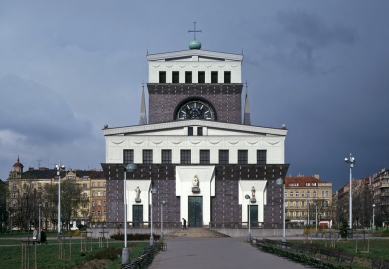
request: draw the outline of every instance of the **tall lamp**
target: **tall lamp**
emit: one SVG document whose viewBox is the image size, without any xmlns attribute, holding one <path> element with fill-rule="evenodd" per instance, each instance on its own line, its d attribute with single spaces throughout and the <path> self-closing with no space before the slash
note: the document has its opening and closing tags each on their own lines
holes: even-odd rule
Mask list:
<svg viewBox="0 0 389 269">
<path fill-rule="evenodd" d="M 56 165 L 56 166 L 58 178 L 58 229 L 58 240 L 60 240 L 61 230 L 62 223 L 61 220 L 61 187 L 60 189 L 61 184 L 60 180 L 61 180 L 60 176 L 60 172 L 65 170 L 65 166 L 63 164 L 61 167 L 61 163 L 60 160 L 58 165 Z"/>
<path fill-rule="evenodd" d="M 354 165 L 355 161 L 355 160 L 354 156 L 353 158 L 350 152 L 350 158 L 345 158 L 345 162 L 350 164 L 350 177 L 349 198 L 349 224 L 351 231 L 352 229 L 352 169 Z"/>
<path fill-rule="evenodd" d="M 285 242 L 286 242 L 286 238 L 285 225 L 285 182 L 282 178 L 278 178 L 276 181 L 277 185 L 281 185 L 283 186 L 282 191 L 283 195 L 282 193 L 283 200 L 282 198 L 283 203 L 283 207 L 282 205 L 283 211 L 283 236 L 282 241 Z"/>
<path fill-rule="evenodd" d="M 316 233 L 317 231 L 318 222 L 317 209 L 317 203 L 315 202 L 313 203 L 316 208 L 315 219 L 316 229 Z"/>
<path fill-rule="evenodd" d="M 248 204 L 249 202 L 248 208 L 248 212 L 249 210 L 248 215 L 248 241 L 251 241 L 251 237 L 250 222 L 251 222 L 250 213 L 251 209 L 250 211 L 250 197 L 247 193 L 245 196 L 245 199 L 248 199 Z"/>
<path fill-rule="evenodd" d="M 38 205 L 39 209 L 39 216 L 38 223 L 39 227 L 38 236 L 38 240 L 41 241 L 41 210 L 42 204 L 40 204 Z"/>
<path fill-rule="evenodd" d="M 372 205 L 373 211 L 373 230 L 374 232 L 375 222 L 375 213 L 374 215 L 375 204 Z"/>
<path fill-rule="evenodd" d="M 151 246 L 153 246 L 154 242 L 153 231 L 153 217 L 152 219 L 153 213 L 153 209 L 152 198 L 152 194 L 153 194 L 157 193 L 158 189 L 156 188 L 151 188 L 151 192 L 150 201 L 151 205 L 150 208 L 151 212 L 150 212 L 151 228 L 150 245 Z"/>
<path fill-rule="evenodd" d="M 164 236 L 163 231 L 163 205 L 166 204 L 166 200 L 162 200 L 161 205 L 161 238 L 162 240 Z"/>
<path fill-rule="evenodd" d="M 127 264 L 129 261 L 130 254 L 127 245 L 127 207 L 126 188 L 126 174 L 127 172 L 132 173 L 137 169 L 137 166 L 134 164 L 129 164 L 126 166 L 124 166 L 124 247 L 122 251 L 122 265 Z"/>
</svg>

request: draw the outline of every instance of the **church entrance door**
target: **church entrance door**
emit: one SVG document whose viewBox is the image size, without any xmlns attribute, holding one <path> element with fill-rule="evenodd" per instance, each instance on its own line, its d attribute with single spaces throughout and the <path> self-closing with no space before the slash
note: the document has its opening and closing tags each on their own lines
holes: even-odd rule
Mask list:
<svg viewBox="0 0 389 269">
<path fill-rule="evenodd" d="M 188 214 L 189 212 L 188 221 L 188 227 L 202 227 L 203 223 L 202 212 L 202 197 L 198 196 L 194 196 L 196 197 L 188 197 Z"/>
<path fill-rule="evenodd" d="M 249 206 L 250 214 L 250 226 L 253 227 L 258 227 L 258 205 L 251 205 Z"/>
<path fill-rule="evenodd" d="M 142 222 L 143 225 L 143 205 L 133 205 L 133 227 L 135 228 L 139 228 Z"/>
</svg>

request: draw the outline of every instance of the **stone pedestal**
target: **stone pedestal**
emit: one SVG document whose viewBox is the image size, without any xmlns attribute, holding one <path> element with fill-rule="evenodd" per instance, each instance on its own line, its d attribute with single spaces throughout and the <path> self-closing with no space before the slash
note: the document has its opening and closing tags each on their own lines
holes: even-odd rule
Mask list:
<svg viewBox="0 0 389 269">
<path fill-rule="evenodd" d="M 198 187 L 192 187 L 192 193 L 200 193 L 200 188 Z"/>
<path fill-rule="evenodd" d="M 256 203 L 256 198 L 250 198 L 250 202 L 252 203 Z"/>
<path fill-rule="evenodd" d="M 141 199 L 139 198 L 135 198 L 135 202 L 138 203 L 142 202 L 141 201 Z"/>
</svg>

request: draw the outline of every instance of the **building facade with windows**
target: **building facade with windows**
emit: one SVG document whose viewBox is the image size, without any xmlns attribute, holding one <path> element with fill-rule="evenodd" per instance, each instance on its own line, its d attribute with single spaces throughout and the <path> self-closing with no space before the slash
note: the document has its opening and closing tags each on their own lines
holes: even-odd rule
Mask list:
<svg viewBox="0 0 389 269">
<path fill-rule="evenodd" d="M 134 162 L 138 167 L 135 172 L 126 174 L 127 217 L 130 227 L 149 221 L 151 213 L 155 222 L 161 222 L 161 202 L 165 200 L 163 222 L 181 222 L 182 218 L 186 218 L 189 227 L 206 227 L 210 225 L 232 227 L 239 223 L 247 223 L 249 203 L 251 212 L 251 221 L 253 225 L 267 227 L 282 228 L 282 187 L 276 184 L 276 179 L 285 177 L 289 165 L 284 162 L 284 145 L 287 132 L 286 127 L 274 128 L 251 125 L 247 88 L 244 111 L 242 109 L 242 91 L 241 70 L 243 55 L 195 49 L 147 55 L 149 74 L 147 86 L 148 94 L 148 119 L 146 115 L 146 99 L 143 91 L 139 125 L 113 128 L 104 127 L 103 132 L 106 143 L 106 159 L 102 166 L 107 182 L 107 221 L 123 223 L 124 166 Z M 151 195 L 151 188 L 157 189 L 156 193 Z M 251 199 L 245 199 L 245 195 L 249 195 Z"/>
<path fill-rule="evenodd" d="M 316 223 L 316 208 L 317 210 L 317 216 L 318 224 L 320 221 L 324 225 L 331 226 L 332 220 L 332 209 L 331 205 L 332 201 L 332 183 L 323 181 L 319 179 L 319 175 L 309 176 L 297 175 L 299 176 L 287 176 L 285 182 L 286 221 L 289 222 L 300 223 L 306 225 L 309 223 L 311 225 Z"/>
</svg>

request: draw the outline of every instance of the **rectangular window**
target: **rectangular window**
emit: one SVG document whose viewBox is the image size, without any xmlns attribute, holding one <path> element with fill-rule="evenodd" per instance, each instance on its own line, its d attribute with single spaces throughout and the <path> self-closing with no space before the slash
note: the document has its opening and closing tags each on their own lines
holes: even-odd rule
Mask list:
<svg viewBox="0 0 389 269">
<path fill-rule="evenodd" d="M 153 154 L 152 150 L 143 150 L 143 164 L 152 164 L 153 162 Z"/>
<path fill-rule="evenodd" d="M 198 83 L 205 83 L 205 72 L 203 71 L 199 71 L 198 74 Z"/>
<path fill-rule="evenodd" d="M 192 72 L 190 71 L 186 71 L 185 74 L 185 83 L 192 83 Z"/>
<path fill-rule="evenodd" d="M 98 193 L 97 191 L 97 196 L 99 197 L 101 195 L 100 190 Z"/>
<path fill-rule="evenodd" d="M 238 164 L 247 164 L 248 162 L 248 151 L 246 150 L 238 150 Z"/>
<path fill-rule="evenodd" d="M 95 206 L 95 201 L 93 199 L 92 204 L 92 206 Z"/>
<path fill-rule="evenodd" d="M 95 214 L 95 211 L 92 211 L 92 216 L 96 215 Z"/>
<path fill-rule="evenodd" d="M 100 187 L 100 182 L 98 182 L 98 187 Z"/>
<path fill-rule="evenodd" d="M 106 195 L 106 191 L 104 191 L 103 194 L 104 198 Z"/>
<path fill-rule="evenodd" d="M 177 71 L 173 71 L 172 74 L 172 83 L 179 83 L 179 72 Z"/>
<path fill-rule="evenodd" d="M 301 196 L 304 197 L 305 196 L 305 192 L 303 190 Z"/>
<path fill-rule="evenodd" d="M 188 136 L 193 136 L 193 127 L 188 127 Z"/>
<path fill-rule="evenodd" d="M 191 162 L 191 150 L 181 150 L 181 164 L 190 164 Z"/>
<path fill-rule="evenodd" d="M 92 197 L 96 196 L 95 195 L 95 192 L 93 190 L 92 192 Z"/>
<path fill-rule="evenodd" d="M 200 150 L 200 164 L 210 164 L 210 150 Z"/>
<path fill-rule="evenodd" d="M 231 83 L 231 72 L 229 71 L 225 71 L 224 74 L 224 83 Z"/>
<path fill-rule="evenodd" d="M 170 150 L 162 150 L 162 164 L 171 164 L 172 162 L 172 151 Z"/>
<path fill-rule="evenodd" d="M 203 127 L 197 127 L 197 135 L 199 136 L 203 136 Z"/>
<path fill-rule="evenodd" d="M 211 83 L 218 83 L 218 72 L 216 71 L 212 71 L 211 74 Z"/>
<path fill-rule="evenodd" d="M 99 205 L 101 205 L 101 201 L 99 199 L 97 202 L 97 205 L 101 206 Z"/>
<path fill-rule="evenodd" d="M 38 183 L 38 188 L 41 189 L 42 187 L 42 183 Z"/>
<path fill-rule="evenodd" d="M 229 164 L 229 150 L 219 150 L 219 164 Z"/>
<path fill-rule="evenodd" d="M 95 187 L 95 183 L 93 181 L 92 183 L 92 187 Z"/>
<path fill-rule="evenodd" d="M 159 83 L 166 83 L 166 71 L 160 71 L 159 74 Z"/>
<path fill-rule="evenodd" d="M 134 151 L 131 149 L 124 149 L 123 152 L 123 163 L 126 164 L 134 163 Z"/>
<path fill-rule="evenodd" d="M 87 184 L 83 184 L 83 189 L 87 189 Z"/>
<path fill-rule="evenodd" d="M 257 164 L 266 164 L 267 162 L 267 150 L 257 150 Z"/>
</svg>

